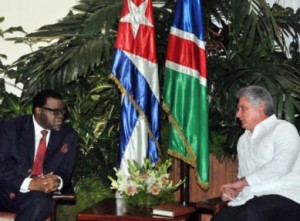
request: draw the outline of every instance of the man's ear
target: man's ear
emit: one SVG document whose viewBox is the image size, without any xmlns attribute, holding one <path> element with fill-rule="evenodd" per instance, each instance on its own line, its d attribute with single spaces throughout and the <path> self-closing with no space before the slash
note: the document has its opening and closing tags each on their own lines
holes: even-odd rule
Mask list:
<svg viewBox="0 0 300 221">
<path fill-rule="evenodd" d="M 41 109 L 40 107 L 35 107 L 34 110 L 34 115 L 40 115 L 42 110 Z"/>
<path fill-rule="evenodd" d="M 261 103 L 259 106 L 259 108 L 260 112 L 264 114 L 265 116 L 265 111 L 266 107 L 265 103 Z"/>
</svg>

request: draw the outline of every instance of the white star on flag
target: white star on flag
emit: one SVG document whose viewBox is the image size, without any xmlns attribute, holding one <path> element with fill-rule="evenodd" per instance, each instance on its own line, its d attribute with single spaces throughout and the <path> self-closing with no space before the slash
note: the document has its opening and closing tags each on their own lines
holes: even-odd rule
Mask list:
<svg viewBox="0 0 300 221">
<path fill-rule="evenodd" d="M 129 13 L 120 19 L 120 22 L 126 22 L 131 23 L 131 25 L 134 37 L 135 38 L 137 34 L 139 28 L 141 24 L 143 24 L 147 26 L 154 27 L 154 26 L 148 19 L 145 15 L 145 11 L 148 4 L 148 0 L 138 6 L 135 5 L 132 1 L 133 0 L 128 0 L 128 3 Z"/>
</svg>

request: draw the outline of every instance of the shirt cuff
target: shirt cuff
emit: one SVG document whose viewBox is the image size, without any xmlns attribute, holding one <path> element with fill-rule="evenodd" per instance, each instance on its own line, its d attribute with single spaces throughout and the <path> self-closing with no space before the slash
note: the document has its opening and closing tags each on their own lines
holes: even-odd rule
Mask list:
<svg viewBox="0 0 300 221">
<path fill-rule="evenodd" d="M 256 174 L 252 174 L 250 175 L 245 177 L 246 180 L 249 186 L 251 186 L 256 185 L 261 183 L 260 179 L 259 178 Z"/>
<path fill-rule="evenodd" d="M 29 185 L 32 179 L 33 178 L 25 178 L 20 188 L 20 192 L 25 193 L 29 192 Z"/>
<path fill-rule="evenodd" d="M 60 176 L 56 176 L 60 179 L 60 185 L 58 186 L 58 190 L 61 190 L 63 186 L 63 181 L 61 177 Z"/>
<path fill-rule="evenodd" d="M 29 187 L 30 181 L 31 183 L 32 178 L 25 178 L 20 188 L 20 192 L 23 193 L 25 193 L 30 192 Z M 63 186 L 63 181 L 61 177 L 60 176 L 56 176 L 60 179 L 60 185 L 58 186 L 58 190 L 61 190 Z"/>
</svg>

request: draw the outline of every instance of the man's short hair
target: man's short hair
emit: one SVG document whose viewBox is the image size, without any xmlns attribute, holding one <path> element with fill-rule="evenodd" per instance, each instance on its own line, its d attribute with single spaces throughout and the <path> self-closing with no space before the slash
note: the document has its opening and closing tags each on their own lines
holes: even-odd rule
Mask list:
<svg viewBox="0 0 300 221">
<path fill-rule="evenodd" d="M 57 92 L 53 90 L 47 89 L 48 90 L 39 91 L 41 92 L 37 93 L 33 99 L 32 104 L 32 113 L 34 113 L 35 108 L 38 107 L 42 107 L 47 103 L 47 99 L 49 98 L 60 99 L 58 100 L 63 100 L 63 97 Z"/>
<path fill-rule="evenodd" d="M 238 99 L 242 97 L 244 97 L 249 100 L 250 103 L 255 106 L 258 106 L 263 103 L 265 104 L 265 108 L 264 112 L 266 115 L 267 116 L 274 114 L 274 106 L 272 97 L 270 93 L 264 88 L 260 86 L 252 85 L 254 86 L 249 86 L 241 89 L 238 91 L 237 96 Z"/>
</svg>

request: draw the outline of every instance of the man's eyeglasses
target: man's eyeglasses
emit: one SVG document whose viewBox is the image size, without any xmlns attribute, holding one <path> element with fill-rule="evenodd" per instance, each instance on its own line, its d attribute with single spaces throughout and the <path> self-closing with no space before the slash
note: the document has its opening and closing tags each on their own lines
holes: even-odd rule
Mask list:
<svg viewBox="0 0 300 221">
<path fill-rule="evenodd" d="M 54 109 L 46 107 L 39 107 L 41 108 L 49 111 L 53 113 L 54 116 L 58 116 L 59 114 L 64 115 L 68 112 L 67 111 L 65 108 L 59 109 Z"/>
</svg>

